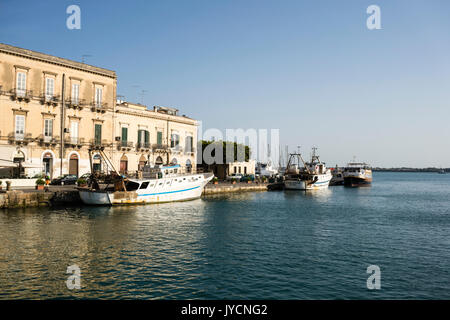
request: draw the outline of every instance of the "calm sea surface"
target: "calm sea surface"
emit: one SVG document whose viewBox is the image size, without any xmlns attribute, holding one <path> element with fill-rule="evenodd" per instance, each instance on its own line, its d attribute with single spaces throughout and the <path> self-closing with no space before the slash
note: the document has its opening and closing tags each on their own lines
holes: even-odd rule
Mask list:
<svg viewBox="0 0 450 320">
<path fill-rule="evenodd" d="M 52 298 L 223 299 L 369 299 L 450 298 L 450 176 L 428 173 L 375 173 L 373 187 L 356 189 L 334 187 L 318 192 L 263 192 L 211 197 L 189 202 L 130 207 L 35 209 L 0 211 L 0 299 L 29 298 L 35 299 Z M 381 290 L 368 290 L 366 285 L 368 265 L 378 265 L 381 270 Z M 67 290 L 67 267 L 75 264 L 81 268 L 81 290 Z"/>
</svg>

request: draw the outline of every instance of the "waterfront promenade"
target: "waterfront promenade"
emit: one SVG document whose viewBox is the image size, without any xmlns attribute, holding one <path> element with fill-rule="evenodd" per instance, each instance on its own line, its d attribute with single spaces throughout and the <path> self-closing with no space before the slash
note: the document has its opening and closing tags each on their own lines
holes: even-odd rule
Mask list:
<svg viewBox="0 0 450 320">
<path fill-rule="evenodd" d="M 77 205 L 82 203 L 75 185 L 67 185 L 65 186 L 48 186 L 47 190 L 35 190 L 35 188 L 13 188 L 9 191 L 3 190 L 0 193 L 0 208 L 6 209 L 11 208 L 19 208 L 45 206 L 60 205 Z M 239 182 L 235 184 L 227 182 L 221 182 L 217 184 L 209 183 L 205 188 L 202 196 L 241 192 L 246 192 L 267 191 L 267 183 L 259 183 L 255 182 L 249 183 Z"/>
</svg>

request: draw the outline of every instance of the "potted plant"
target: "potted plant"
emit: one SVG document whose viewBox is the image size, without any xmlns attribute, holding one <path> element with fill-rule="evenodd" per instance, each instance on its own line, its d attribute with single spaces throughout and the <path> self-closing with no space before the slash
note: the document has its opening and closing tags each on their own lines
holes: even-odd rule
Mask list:
<svg viewBox="0 0 450 320">
<path fill-rule="evenodd" d="M 79 187 L 85 187 L 87 186 L 87 182 L 86 179 L 83 178 L 79 178 L 77 181 L 78 188 Z"/>
<path fill-rule="evenodd" d="M 218 183 L 218 178 L 216 177 L 213 178 L 213 182 L 216 186 Z"/>
<path fill-rule="evenodd" d="M 45 183 L 44 179 L 40 178 L 36 181 L 36 190 L 43 190 L 44 188 Z"/>
<path fill-rule="evenodd" d="M 237 180 L 237 178 L 232 178 L 231 182 L 233 183 L 231 184 L 236 184 Z"/>
</svg>

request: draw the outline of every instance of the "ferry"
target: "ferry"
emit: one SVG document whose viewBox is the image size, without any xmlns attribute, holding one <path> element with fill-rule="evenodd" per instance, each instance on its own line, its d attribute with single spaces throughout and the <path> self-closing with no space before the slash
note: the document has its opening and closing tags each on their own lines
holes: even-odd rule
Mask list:
<svg viewBox="0 0 450 320">
<path fill-rule="evenodd" d="M 180 165 L 172 165 L 170 166 L 144 166 L 141 179 L 135 179 L 123 177 L 116 172 L 113 179 L 109 179 L 112 186 L 107 185 L 102 189 L 95 178 L 90 179 L 90 187 L 78 187 L 79 194 L 83 203 L 89 205 L 102 205 L 145 204 L 159 203 L 191 200 L 200 198 L 206 184 L 215 177 L 213 173 L 181 173 L 181 169 Z"/>
<path fill-rule="evenodd" d="M 316 154 L 316 148 L 314 148 L 310 162 L 304 162 L 301 154 L 297 153 L 290 154 L 288 164 L 286 169 L 284 185 L 286 190 L 315 190 L 328 188 L 332 176 L 331 172 L 319 158 Z"/>
<path fill-rule="evenodd" d="M 351 162 L 345 167 L 344 172 L 344 185 L 352 187 L 365 186 L 369 186 L 372 182 L 372 171 L 371 167 L 367 163 L 363 163 Z"/>
</svg>

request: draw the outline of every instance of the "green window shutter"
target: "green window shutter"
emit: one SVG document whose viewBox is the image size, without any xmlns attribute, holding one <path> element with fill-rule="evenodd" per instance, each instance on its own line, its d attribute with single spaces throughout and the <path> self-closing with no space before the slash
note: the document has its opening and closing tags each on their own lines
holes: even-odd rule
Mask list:
<svg viewBox="0 0 450 320">
<path fill-rule="evenodd" d="M 142 130 L 138 130 L 138 144 L 141 144 L 141 134 Z"/>
<path fill-rule="evenodd" d="M 122 127 L 122 141 L 125 141 L 126 143 L 127 139 L 128 128 L 124 127 Z"/>
<path fill-rule="evenodd" d="M 102 129 L 102 125 L 100 124 L 95 124 L 95 142 L 96 144 L 100 144 L 101 143 L 102 135 L 101 133 Z"/>
<path fill-rule="evenodd" d="M 145 135 L 144 139 L 146 144 L 148 144 L 150 139 L 149 135 L 149 131 L 144 131 Z"/>
<path fill-rule="evenodd" d="M 157 132 L 157 143 L 158 145 L 162 145 L 162 132 Z"/>
</svg>

